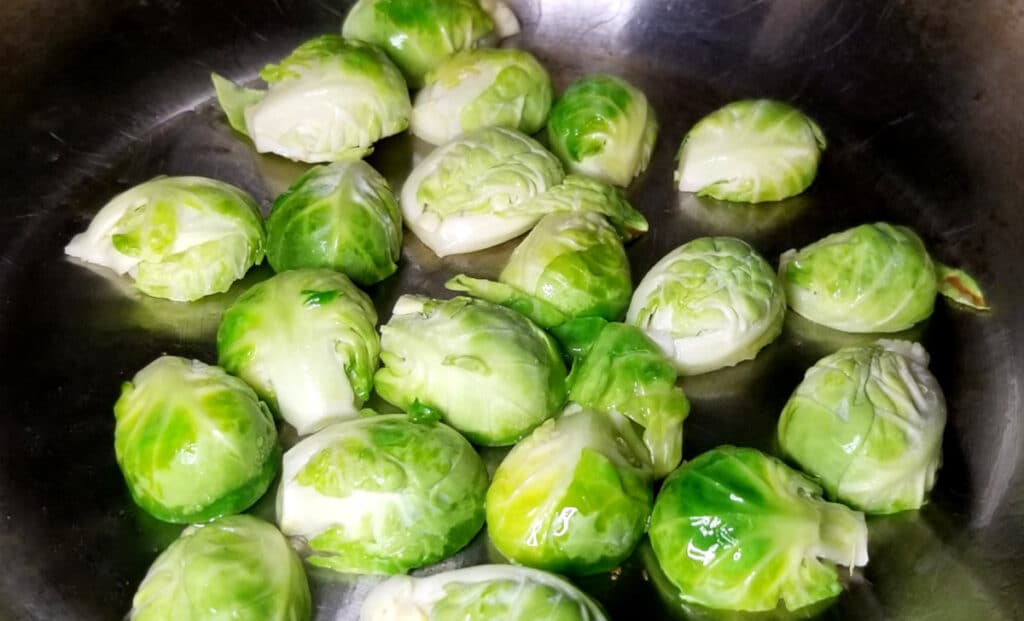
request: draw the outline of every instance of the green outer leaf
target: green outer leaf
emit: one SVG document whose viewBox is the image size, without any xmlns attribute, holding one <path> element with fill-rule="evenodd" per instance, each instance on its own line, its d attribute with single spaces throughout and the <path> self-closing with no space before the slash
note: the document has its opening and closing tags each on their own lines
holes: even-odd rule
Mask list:
<svg viewBox="0 0 1024 621">
<path fill-rule="evenodd" d="M 447 289 L 458 292 L 465 292 L 472 296 L 509 308 L 525 316 L 542 328 L 548 329 L 564 323 L 566 316 L 558 308 L 542 299 L 523 292 L 512 286 L 499 282 L 473 278 L 461 274 L 454 277 L 444 284 Z"/>
<path fill-rule="evenodd" d="M 382 398 L 407 411 L 415 401 L 440 411 L 445 421 L 478 445 L 499 446 L 513 444 L 542 422 L 559 411 L 565 400 L 565 369 L 554 341 L 540 328 L 518 313 L 488 302 L 464 297 L 442 300 L 419 299 L 404 295 L 397 303 L 394 315 L 381 329 L 383 367 L 375 374 L 375 389 Z M 403 308 L 418 300 L 420 309 Z"/>
<path fill-rule="evenodd" d="M 781 200 L 801 193 L 813 182 L 826 141 L 819 126 L 797 109 L 783 102 L 762 99 L 732 102 L 704 117 L 684 137 L 677 155 L 678 167 L 674 175 L 679 189 L 723 200 L 754 203 Z"/>
<path fill-rule="evenodd" d="M 614 414 L 569 410 L 557 419 L 547 421 L 514 447 L 498 467 L 487 495 L 487 520 L 489 536 L 499 551 L 516 563 L 553 572 L 583 575 L 609 571 L 628 557 L 645 531 L 652 504 L 651 474 L 644 447 L 626 419 Z"/>
<path fill-rule="evenodd" d="M 433 0 L 426 2 L 419 0 L 359 0 L 348 13 L 342 28 L 343 35 L 347 38 L 362 40 L 380 46 L 403 72 L 411 88 L 423 87 L 423 75 L 457 51 L 475 47 L 491 34 L 495 24 L 476 0 Z"/>
<path fill-rule="evenodd" d="M 931 315 L 937 290 L 935 266 L 920 238 L 909 228 L 883 223 L 862 225 L 830 235 L 797 251 L 790 251 L 781 255 L 779 271 L 789 305 L 794 311 L 812 321 L 846 332 L 897 332 L 907 329 Z"/>
<path fill-rule="evenodd" d="M 662 352 L 639 328 L 621 323 L 609 323 L 602 330 L 585 355 L 576 360 L 567 381 L 570 400 L 586 408 L 623 415 L 644 428 L 643 439 L 651 459 L 655 478 L 662 478 L 678 466 L 682 456 L 683 422 L 690 412 L 690 405 L 682 389 L 676 386 L 677 375 L 673 365 Z"/>
<path fill-rule="evenodd" d="M 135 502 L 154 517 L 164 521 L 179 523 L 200 522 L 245 510 L 263 495 L 278 471 L 280 455 L 276 430 L 270 413 L 246 384 L 218 368 L 172 356 L 162 356 L 148 365 L 122 386 L 122 394 L 114 406 L 116 459 Z"/>
<path fill-rule="evenodd" d="M 579 175 L 570 174 L 558 185 L 524 203 L 520 209 L 523 213 L 543 214 L 566 213 L 583 213 L 590 212 L 604 215 L 624 240 L 632 240 L 648 230 L 649 225 L 644 215 L 632 207 L 621 190 L 605 183 Z"/>
<path fill-rule="evenodd" d="M 980 287 L 974 278 L 961 269 L 951 267 L 940 263 L 936 263 L 936 270 L 938 282 L 938 293 L 958 304 L 978 310 L 986 311 L 990 308 Z"/>
<path fill-rule="evenodd" d="M 313 553 L 307 560 L 312 564 L 344 572 L 386 574 L 401 573 L 445 559 L 469 543 L 483 525 L 487 472 L 481 459 L 463 437 L 444 424 L 417 424 L 404 415 L 380 415 L 351 420 L 333 425 L 301 441 L 285 454 L 282 480 L 278 498 L 278 517 L 283 533 L 305 537 Z"/>
<path fill-rule="evenodd" d="M 756 611 L 775 609 L 780 601 L 791 611 L 837 595 L 842 589 L 834 561 L 851 567 L 867 563 L 867 530 L 862 513 L 820 499 L 820 488 L 807 477 L 754 449 L 723 446 L 712 450 L 683 465 L 665 480 L 654 507 L 649 534 L 658 562 L 684 600 L 717 609 Z"/>
<path fill-rule="evenodd" d="M 657 137 L 658 127 L 654 112 L 643 93 L 622 79 L 607 75 L 593 75 L 582 78 L 568 87 L 553 105 L 548 123 L 548 138 L 552 149 L 571 172 L 590 176 L 614 185 L 626 186 L 647 167 Z"/>
<path fill-rule="evenodd" d="M 153 563 L 134 596 L 129 621 L 203 621 L 211 619 L 245 619 L 249 621 L 309 621 L 312 613 L 311 595 L 302 562 L 283 536 L 271 525 L 249 516 L 241 515 L 219 519 L 209 524 L 188 527 Z"/>
<path fill-rule="evenodd" d="M 314 167 L 293 183 L 291 187 L 275 200 L 268 221 L 267 260 L 277 272 L 300 268 L 329 268 L 344 273 L 362 286 L 372 285 L 395 272 L 401 251 L 402 231 L 401 213 L 394 195 L 384 178 L 368 164 L 361 160 Z"/>
<path fill-rule="evenodd" d="M 379 338 L 375 328 L 377 317 L 372 301 L 343 274 L 324 269 L 305 269 L 283 272 L 250 288 L 225 312 L 217 334 L 218 362 L 227 370 L 243 379 L 303 436 L 334 421 L 357 417 L 362 404 L 369 397 L 380 351 Z"/>
<path fill-rule="evenodd" d="M 946 418 L 946 408 L 940 385 L 926 367 L 928 356 L 920 346 L 906 341 L 883 341 L 869 346 L 845 348 L 820 360 L 809 370 L 783 409 L 778 428 L 779 446 L 788 457 L 819 480 L 831 498 L 868 513 L 890 513 L 921 508 L 934 484 L 941 457 L 941 447 Z"/>
<path fill-rule="evenodd" d="M 396 576 L 375 587 L 364 601 L 360 617 L 361 621 L 392 621 L 406 614 L 427 614 L 432 621 L 601 621 L 608 620 L 600 605 L 564 578 L 543 571 L 508 565 L 478 565 L 423 577 Z"/>
<path fill-rule="evenodd" d="M 212 73 L 211 78 L 219 104 L 225 113 L 231 127 L 235 130 L 247 136 L 248 132 L 245 119 L 245 111 L 248 107 L 258 104 L 265 96 L 265 91 L 241 87 L 216 73 Z"/>
<path fill-rule="evenodd" d="M 586 317 L 568 321 L 551 329 L 550 332 L 556 339 L 562 347 L 566 355 L 574 359 L 582 358 L 590 351 L 600 334 L 610 322 L 600 317 Z"/>
</svg>

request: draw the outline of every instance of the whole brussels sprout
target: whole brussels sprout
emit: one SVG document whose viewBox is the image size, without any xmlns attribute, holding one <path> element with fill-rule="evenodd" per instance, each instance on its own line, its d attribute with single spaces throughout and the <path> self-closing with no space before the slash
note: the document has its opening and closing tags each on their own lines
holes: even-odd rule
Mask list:
<svg viewBox="0 0 1024 621">
<path fill-rule="evenodd" d="M 394 195 L 384 178 L 368 164 L 361 160 L 314 167 L 301 177 L 284 193 L 275 200 L 268 221 L 267 259 L 276 272 L 300 268 L 330 268 L 344 273 L 362 286 L 372 285 L 395 272 L 401 251 L 402 233 L 401 213 Z"/>
<path fill-rule="evenodd" d="M 468 442 L 451 428 L 439 423 L 417 423 L 402 415 L 379 415 L 334 424 L 299 442 L 284 454 L 283 473 L 277 501 L 278 522 L 283 533 L 304 538 L 312 552 L 308 563 L 342 572 L 378 574 L 395 574 L 440 561 L 468 544 L 483 525 L 487 473 L 482 461 Z"/>
<path fill-rule="evenodd" d="M 405 75 L 412 88 L 423 86 L 424 75 L 458 51 L 495 44 L 501 39 L 519 33 L 519 22 L 505 3 L 500 0 L 359 0 L 352 8 L 344 21 L 342 32 L 345 37 L 370 42 L 383 48 Z"/>
<path fill-rule="evenodd" d="M 269 86 L 268 91 L 243 88 L 214 73 L 212 79 L 219 102 L 233 128 L 251 138 L 258 152 L 274 153 L 293 160 L 312 163 L 359 159 L 373 152 L 373 144 L 382 138 L 401 132 L 408 127 L 411 105 L 406 85 L 400 72 L 380 49 L 362 42 L 348 40 L 336 35 L 322 35 L 303 43 L 278 64 L 267 65 L 259 75 Z"/>
<path fill-rule="evenodd" d="M 552 93 L 551 82 L 547 72 L 534 56 L 522 50 L 482 48 L 459 52 L 428 73 L 424 87 L 416 96 L 412 112 L 410 128 L 413 134 L 433 144 L 442 144 L 466 132 L 489 126 L 500 126 L 516 129 L 526 134 L 533 134 L 543 127 L 551 105 Z"/>
<path fill-rule="evenodd" d="M 501 446 L 514 444 L 545 420 L 556 414 L 564 404 L 566 371 L 556 344 L 545 332 L 519 313 L 485 301 L 462 297 L 442 301 L 407 294 L 397 300 L 391 320 L 381 328 L 382 366 L 375 375 L 375 389 L 382 398 L 418 418 L 440 418 L 478 445 Z"/>
<path fill-rule="evenodd" d="M 265 236 L 261 214 L 253 199 L 241 190 L 223 182 L 201 177 L 157 177 L 115 196 L 97 214 L 86 231 L 75 236 L 65 248 L 66 255 L 131 276 L 137 289 L 148 295 L 178 301 L 192 301 L 214 293 L 224 292 L 252 266 L 261 262 L 264 254 Z"/>
<path fill-rule="evenodd" d="M 596 316 L 612 320 L 622 317 L 629 303 L 632 290 L 629 262 L 622 244 L 615 230 L 600 214 L 592 212 L 568 212 L 545 215 L 512 254 L 497 283 L 459 275 L 446 284 L 449 289 L 467 292 L 474 296 L 519 310 L 543 327 L 550 328 L 571 318 Z"/>
<path fill-rule="evenodd" d="M 733 102 L 702 118 L 684 137 L 677 156 L 678 166 L 674 176 L 679 190 L 730 201 L 754 203 L 781 200 L 801 193 L 813 182 L 826 141 L 820 127 L 797 109 L 783 102 L 762 99 Z"/>
<path fill-rule="evenodd" d="M 209 524 L 189 526 L 153 563 L 134 596 L 129 621 L 208 621 L 214 619 L 244 619 L 248 621 L 309 621 L 311 617 L 311 596 L 302 562 L 279 531 L 269 524 L 250 516 L 240 515 L 222 518 Z"/>
<path fill-rule="evenodd" d="M 818 479 L 830 497 L 868 513 L 890 513 L 922 507 L 934 482 L 941 459 L 941 446 L 946 417 L 946 407 L 941 388 L 927 368 L 928 355 L 920 345 L 902 341 L 882 340 L 871 346 L 846 348 L 824 358 L 809 369 L 783 410 L 778 429 L 778 439 L 783 452 L 804 470 Z"/>
<path fill-rule="evenodd" d="M 983 295 L 974 279 L 962 271 L 933 262 L 921 239 L 909 228 L 883 223 L 861 225 L 829 236 L 799 250 L 786 251 L 780 259 L 780 275 L 790 307 L 796 312 L 810 320 L 844 332 L 897 332 L 907 329 L 931 315 L 937 292 L 960 304 L 983 310 L 988 308 Z"/>
<path fill-rule="evenodd" d="M 381 346 L 376 330 L 377 313 L 368 296 L 353 285 L 345 275 L 327 269 L 306 269 L 283 272 L 254 286 L 242 295 L 224 314 L 217 336 L 218 361 L 227 371 L 243 379 L 303 436 L 330 423 L 359 416 L 361 406 L 369 397 Z"/>
<path fill-rule="evenodd" d="M 681 388 L 676 386 L 677 374 L 671 360 L 638 327 L 620 323 L 600 323 L 585 320 L 561 325 L 553 333 L 573 354 L 575 359 L 567 380 L 569 401 L 602 412 L 612 412 L 626 417 L 643 428 L 643 439 L 656 478 L 662 478 L 678 466 L 682 457 L 683 423 L 690 411 L 690 404 Z"/>
<path fill-rule="evenodd" d="M 547 127 L 548 138 L 552 149 L 570 172 L 586 175 L 617 186 L 626 186 L 647 167 L 657 137 L 658 127 L 654 111 L 641 91 L 619 78 L 608 75 L 594 75 L 582 78 L 569 86 L 553 105 Z"/>
<path fill-rule="evenodd" d="M 547 421 L 516 445 L 496 469 L 486 502 L 488 533 L 497 549 L 516 563 L 555 572 L 583 575 L 607 571 L 617 566 L 631 554 L 646 530 L 653 500 L 651 472 L 644 447 L 628 420 L 614 413 L 599 413 L 571 406 L 559 418 Z"/>
<path fill-rule="evenodd" d="M 708 372 L 754 358 L 761 349 L 781 333 L 786 307 L 783 289 L 770 265 L 745 242 L 730 237 L 709 237 L 693 240 L 672 251 L 651 268 L 634 292 L 626 321 L 639 327 L 673 359 L 680 373 L 692 375 Z"/>
<path fill-rule="evenodd" d="M 413 169 L 401 191 L 401 206 L 406 224 L 422 242 L 440 257 L 485 249 L 513 238 L 530 229 L 543 214 L 532 210 L 525 212 L 521 208 L 531 197 L 544 192 L 562 181 L 564 175 L 559 160 L 534 140 L 513 129 L 490 127 L 465 134 L 437 148 Z"/>
<path fill-rule="evenodd" d="M 482 565 L 420 577 L 396 576 L 376 586 L 363 602 L 359 621 L 393 621 L 397 619 L 428 619 L 435 621 L 608 621 L 599 605 L 568 581 L 556 575 L 533 569 L 504 565 Z"/>
<path fill-rule="evenodd" d="M 796 610 L 839 594 L 842 589 L 835 563 L 850 567 L 867 564 L 867 531 L 863 514 L 820 498 L 821 489 L 804 475 L 754 449 L 725 446 L 711 450 L 686 463 L 665 480 L 654 506 L 649 534 L 654 552 L 664 573 L 679 590 L 682 600 L 711 608 L 748 611 L 774 610 L 781 601 L 787 610 Z"/>
<path fill-rule="evenodd" d="M 273 419 L 266 407 L 245 383 L 219 368 L 173 356 L 163 356 L 153 361 L 122 386 L 121 395 L 114 406 L 116 458 L 135 502 L 151 515 L 163 521 L 179 523 L 195 523 L 243 511 L 263 495 L 278 471 L 280 451 Z"/>
</svg>

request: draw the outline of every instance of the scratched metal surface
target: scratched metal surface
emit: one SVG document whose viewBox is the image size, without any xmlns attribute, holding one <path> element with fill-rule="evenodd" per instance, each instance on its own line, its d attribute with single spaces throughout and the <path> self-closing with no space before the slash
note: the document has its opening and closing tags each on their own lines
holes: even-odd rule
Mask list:
<svg viewBox="0 0 1024 621">
<path fill-rule="evenodd" d="M 525 27 L 516 43 L 537 52 L 561 87 L 583 72 L 610 71 L 626 77 L 648 92 L 661 120 L 662 130 L 650 171 L 629 189 L 632 202 L 652 220 L 652 231 L 629 248 L 636 278 L 678 243 L 709 233 L 743 236 L 769 257 L 850 225 L 882 218 L 915 226 L 942 260 L 967 267 L 986 285 L 996 311 L 983 317 L 940 306 L 921 334 L 951 405 L 942 468 L 932 502 L 922 512 L 871 520 L 871 564 L 850 578 L 848 591 L 822 615 L 830 619 L 1024 619 L 1024 495 L 1020 333 L 1024 333 L 1021 198 L 1024 192 L 1024 117 L 1018 111 L 1024 88 L 1024 8 L 1020 3 L 955 1 L 733 0 L 624 1 L 520 0 L 513 3 Z M 111 407 L 120 383 L 161 352 L 214 360 L 212 336 L 225 303 L 268 272 L 256 271 L 230 293 L 184 307 L 136 295 L 125 284 L 62 259 L 62 247 L 113 193 L 157 174 L 200 174 L 224 179 L 250 190 L 265 206 L 302 168 L 255 153 L 232 133 L 210 103 L 210 69 L 244 81 L 308 36 L 339 28 L 345 2 L 287 0 L 259 3 L 165 0 L 56 3 L 12 0 L 0 12 L 0 44 L 7 67 L 0 154 L 0 471 L 0 619 L 120 620 L 148 564 L 179 530 L 156 522 L 133 507 L 113 459 Z M 818 120 L 832 141 L 818 179 L 805 197 L 751 210 L 677 195 L 670 186 L 672 159 L 680 137 L 695 119 L 727 100 L 749 95 L 793 100 Z M 806 367 L 831 345 L 804 325 L 791 320 L 783 337 L 749 364 L 683 382 L 694 406 L 686 427 L 687 457 L 726 441 L 769 449 L 778 411 Z M 494 274 L 511 248 L 439 261 L 409 238 L 399 274 L 371 290 L 385 317 L 400 292 L 441 293 L 440 283 L 453 271 Z M 642 550 L 616 575 L 580 580 L 620 620 L 694 617 L 658 596 Z M 354 619 L 361 594 L 375 581 L 313 573 L 318 619 Z M 401 136 L 384 142 L 370 160 L 397 185 L 423 146 Z M 480 562 L 491 555 L 483 536 L 446 566 Z M 269 516 L 270 498 L 255 509 Z"/>
</svg>

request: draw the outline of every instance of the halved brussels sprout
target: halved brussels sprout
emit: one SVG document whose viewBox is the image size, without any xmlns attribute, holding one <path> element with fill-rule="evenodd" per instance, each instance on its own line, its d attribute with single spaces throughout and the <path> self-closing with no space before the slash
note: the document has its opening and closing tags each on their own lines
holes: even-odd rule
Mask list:
<svg viewBox="0 0 1024 621">
<path fill-rule="evenodd" d="M 411 87 L 417 88 L 423 85 L 423 76 L 457 51 L 496 44 L 500 39 L 519 33 L 519 22 L 503 0 L 359 0 L 351 9 L 344 22 L 342 30 L 345 37 L 369 42 L 382 47 L 403 72 Z"/>
<path fill-rule="evenodd" d="M 781 200 L 801 193 L 813 182 L 826 141 L 819 126 L 797 109 L 783 102 L 762 99 L 733 102 L 704 117 L 684 137 L 677 156 L 678 166 L 674 176 L 679 190 L 730 201 L 754 203 Z"/>
<path fill-rule="evenodd" d="M 421 577 L 395 576 L 375 587 L 363 602 L 359 621 L 394 621 L 400 619 L 425 619 L 439 621 L 608 621 L 599 605 L 567 580 L 553 574 L 533 569 L 508 565 L 482 565 Z"/>
<path fill-rule="evenodd" d="M 253 199 L 241 190 L 223 182 L 201 177 L 157 177 L 115 196 L 97 214 L 86 231 L 75 236 L 64 250 L 67 255 L 90 263 L 106 267 L 120 275 L 129 274 L 138 289 L 147 295 L 179 301 L 190 301 L 225 291 L 263 258 L 265 239 L 262 217 Z"/>
<path fill-rule="evenodd" d="M 461 134 L 488 126 L 500 126 L 516 129 L 526 134 L 533 134 L 543 127 L 551 106 L 552 86 L 547 72 L 534 56 L 522 50 L 484 48 L 459 52 L 428 73 L 424 87 L 416 96 L 412 112 L 410 129 L 413 134 L 433 144 L 442 144 Z"/>
<path fill-rule="evenodd" d="M 192 523 L 205 521 L 245 510 L 264 494 L 279 469 L 280 449 L 272 416 L 248 385 L 219 368 L 173 356 L 163 356 L 153 361 L 122 386 L 121 395 L 114 406 L 116 459 L 135 502 L 154 517 L 167 522 Z"/>
<path fill-rule="evenodd" d="M 928 355 L 920 345 L 904 341 L 882 340 L 871 346 L 846 348 L 824 358 L 809 369 L 783 410 L 778 429 L 779 444 L 785 455 L 819 480 L 830 497 L 868 513 L 890 513 L 922 507 L 934 483 L 941 460 L 941 446 L 946 417 L 946 407 L 941 388 L 927 368 Z"/>
<path fill-rule="evenodd" d="M 521 208 L 530 198 L 545 191 L 562 181 L 564 174 L 558 159 L 534 140 L 517 131 L 505 128 L 491 127 L 470 132 L 436 149 L 413 169 L 401 191 L 401 206 L 406 224 L 420 240 L 439 256 L 477 251 L 507 241 L 530 229 L 543 214 L 534 211 L 524 212 Z"/>
<path fill-rule="evenodd" d="M 312 552 L 307 561 L 311 564 L 343 572 L 378 574 L 397 574 L 442 560 L 468 544 L 484 524 L 484 502 L 488 481 L 485 466 L 468 441 L 444 424 L 415 422 L 405 415 L 374 415 L 368 410 L 369 417 L 334 424 L 299 442 L 284 454 L 283 474 L 277 501 L 277 519 L 283 533 L 304 538 Z"/>
<path fill-rule="evenodd" d="M 281 533 L 271 525 L 251 516 L 240 515 L 223 518 L 209 524 L 189 526 L 153 563 L 134 596 L 129 621 L 208 621 L 212 619 L 244 619 L 248 621 L 310 621 L 312 608 L 310 591 L 302 562 Z"/>
<path fill-rule="evenodd" d="M 862 225 L 828 236 L 799 250 L 786 251 L 780 259 L 780 275 L 790 307 L 796 312 L 810 320 L 844 332 L 898 332 L 906 329 L 931 315 L 937 292 L 960 304 L 982 310 L 989 308 L 977 283 L 967 273 L 934 262 L 920 238 L 910 228 L 884 223 Z"/>
<path fill-rule="evenodd" d="M 569 171 L 589 176 L 614 185 L 626 186 L 647 167 L 657 137 L 658 127 L 654 111 L 641 91 L 620 78 L 608 75 L 595 75 L 582 78 L 568 87 L 552 107 L 547 129 L 550 146 Z"/>
<path fill-rule="evenodd" d="M 304 42 L 278 64 L 267 65 L 259 75 L 270 86 L 266 91 L 241 87 L 216 74 L 211 75 L 218 99 L 233 129 L 251 138 L 257 150 L 262 153 L 270 152 L 298 161 L 315 163 L 359 159 L 372 152 L 374 143 L 382 138 L 401 132 L 408 127 L 411 105 L 406 85 L 400 72 L 380 49 L 359 41 L 346 40 L 336 35 L 323 35 Z"/>
<path fill-rule="evenodd" d="M 217 335 L 218 363 L 248 383 L 286 421 L 294 426 L 300 435 L 306 435 L 332 422 L 357 417 L 372 388 L 373 374 L 377 367 L 380 348 L 376 327 L 377 314 L 368 296 L 353 285 L 344 274 L 325 269 L 308 269 L 283 272 L 249 289 L 225 312 Z"/>
<path fill-rule="evenodd" d="M 786 307 L 783 289 L 770 265 L 745 242 L 731 237 L 708 237 L 694 240 L 672 251 L 651 268 L 634 293 L 627 316 L 627 322 L 639 326 L 672 359 L 681 373 L 691 375 L 708 372 L 754 358 L 760 350 L 781 334 Z"/>
<path fill-rule="evenodd" d="M 440 418 L 478 445 L 503 446 L 515 443 L 542 422 L 557 413 L 564 403 L 566 371 L 556 344 L 545 332 L 519 313 L 488 302 L 462 297 L 443 301 L 405 294 L 397 301 L 391 320 L 381 328 L 382 366 L 375 375 L 375 390 L 382 398 L 418 418 Z"/>
<path fill-rule="evenodd" d="M 717 609 L 756 611 L 774 610 L 780 602 L 791 611 L 840 594 L 842 587 L 835 564 L 853 567 L 867 564 L 867 530 L 863 514 L 820 498 L 821 489 L 804 475 L 754 449 L 725 446 L 710 451 L 685 464 L 666 479 L 655 503 L 649 533 L 654 552 L 664 573 L 679 590 L 682 600 Z"/>
<path fill-rule="evenodd" d="M 671 360 L 636 326 L 618 323 L 603 324 L 585 320 L 564 324 L 555 330 L 555 335 L 570 351 L 579 348 L 567 380 L 569 400 L 586 408 L 623 415 L 644 428 L 643 438 L 656 478 L 662 478 L 678 466 L 682 456 L 683 422 L 690 412 L 690 404 L 681 388 L 676 386 L 677 374 Z"/>
<path fill-rule="evenodd" d="M 277 272 L 299 268 L 330 268 L 344 273 L 362 286 L 372 285 L 395 272 L 401 251 L 402 231 L 401 213 L 394 195 L 383 176 L 362 160 L 315 167 L 309 170 L 275 201 L 268 220 L 267 260 Z"/>
<path fill-rule="evenodd" d="M 629 262 L 619 237 L 603 216 L 593 212 L 569 212 L 545 215 L 512 254 L 497 283 L 459 275 L 446 284 L 449 289 L 468 292 L 472 295 L 519 310 L 543 327 L 550 328 L 571 318 L 595 316 L 613 320 L 622 317 L 629 303 L 632 290 Z"/>
<path fill-rule="evenodd" d="M 515 446 L 497 468 L 486 499 L 488 534 L 498 550 L 516 563 L 555 572 L 582 575 L 604 572 L 615 567 L 630 555 L 646 529 L 653 501 L 652 478 L 646 450 L 627 419 L 612 412 L 600 413 L 570 406 L 562 415 L 543 424 Z"/>
</svg>

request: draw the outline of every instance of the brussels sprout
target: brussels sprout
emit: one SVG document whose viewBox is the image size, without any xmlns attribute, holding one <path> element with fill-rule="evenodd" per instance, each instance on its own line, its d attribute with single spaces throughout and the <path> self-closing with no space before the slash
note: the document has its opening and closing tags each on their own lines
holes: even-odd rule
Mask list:
<svg viewBox="0 0 1024 621">
<path fill-rule="evenodd" d="M 384 399 L 416 417 L 439 417 L 478 445 L 501 446 L 513 444 L 542 422 L 557 413 L 564 403 L 566 371 L 555 342 L 542 330 L 517 312 L 487 302 L 463 297 L 442 301 L 406 294 L 397 301 L 390 321 L 382 327 L 382 366 L 374 377 L 376 391 Z"/>
<path fill-rule="evenodd" d="M 400 414 L 371 416 L 332 425 L 299 442 L 284 455 L 283 473 L 277 501 L 278 523 L 285 534 L 305 538 L 313 554 L 307 559 L 311 564 L 345 572 L 381 574 L 400 573 L 445 559 L 469 543 L 484 524 L 484 498 L 488 484 L 485 466 L 470 444 L 451 428 L 439 423 L 417 423 Z"/>
<path fill-rule="evenodd" d="M 345 37 L 366 41 L 377 45 L 384 49 L 405 75 L 411 87 L 417 88 L 423 85 L 424 75 L 458 51 L 495 44 L 501 39 L 519 33 L 519 23 L 512 11 L 500 0 L 359 0 L 350 11 L 344 22 L 342 31 Z"/>
<path fill-rule="evenodd" d="M 760 611 L 775 609 L 780 601 L 791 611 L 837 595 L 842 589 L 835 563 L 850 567 L 867 564 L 867 531 L 863 514 L 820 498 L 821 489 L 804 475 L 754 449 L 725 446 L 710 451 L 685 464 L 666 479 L 655 503 L 649 533 L 654 552 L 663 571 L 679 590 L 682 600 L 717 609 Z"/>
<path fill-rule="evenodd" d="M 579 344 L 583 349 L 577 355 L 567 380 L 569 400 L 591 409 L 623 415 L 644 428 L 643 437 L 656 479 L 663 477 L 680 465 L 683 434 L 682 425 L 690 410 L 690 404 L 681 388 L 676 386 L 677 373 L 670 359 L 637 327 L 619 323 L 608 323 L 603 326 L 583 324 L 582 330 L 596 331 L 588 343 Z M 564 344 L 575 345 L 574 321 L 555 330 L 556 335 Z"/>
<path fill-rule="evenodd" d="M 248 385 L 219 368 L 173 356 L 163 356 L 149 364 L 122 386 L 121 394 L 114 407 L 116 458 L 135 502 L 154 517 L 167 522 L 192 523 L 240 512 L 250 506 L 264 494 L 278 470 L 280 454 L 276 429 L 271 415 Z"/>
<path fill-rule="evenodd" d="M 820 482 L 830 497 L 868 513 L 890 513 L 922 507 L 934 482 L 941 459 L 941 446 L 946 417 L 946 407 L 941 388 L 927 368 L 928 355 L 920 345 L 902 341 L 882 340 L 871 346 L 845 348 L 824 358 L 809 369 L 783 410 L 778 429 L 780 447 L 786 455 Z"/>
<path fill-rule="evenodd" d="M 829 236 L 799 250 L 786 251 L 780 259 L 780 275 L 790 307 L 807 319 L 844 332 L 898 332 L 908 328 L 931 315 L 937 292 L 960 304 L 983 310 L 988 308 L 983 295 L 974 279 L 962 271 L 933 262 L 921 239 L 910 229 L 885 223 L 861 225 Z"/>
<path fill-rule="evenodd" d="M 552 107 L 547 129 L 550 145 L 569 171 L 593 177 L 614 185 L 626 186 L 647 167 L 657 137 L 658 127 L 654 111 L 643 93 L 622 79 L 607 75 L 593 75 L 581 79 L 569 86 Z"/>
<path fill-rule="evenodd" d="M 411 105 L 406 85 L 400 72 L 380 49 L 358 41 L 348 41 L 337 35 L 324 35 L 304 42 L 278 64 L 266 65 L 259 75 L 270 87 L 265 91 L 243 88 L 214 73 L 212 78 L 219 102 L 233 128 L 251 138 L 257 150 L 262 153 L 271 152 L 294 160 L 311 163 L 358 159 L 372 152 L 374 143 L 382 138 L 401 132 L 408 127 Z"/>
<path fill-rule="evenodd" d="M 189 526 L 153 563 L 134 596 L 132 609 L 128 617 L 129 621 L 208 621 L 214 619 L 244 619 L 248 621 L 308 621 L 311 617 L 311 596 L 302 562 L 279 531 L 269 524 L 250 516 L 240 515 L 223 518 L 209 524 Z"/>
<path fill-rule="evenodd" d="M 612 412 L 599 413 L 570 406 L 559 418 L 547 421 L 514 447 L 497 468 L 486 501 L 488 532 L 497 549 L 516 563 L 549 571 L 582 575 L 598 573 L 614 568 L 631 554 L 646 529 L 653 501 L 651 469 L 646 459 L 646 450 L 627 419 Z"/>
<path fill-rule="evenodd" d="M 470 132 L 436 149 L 413 169 L 402 189 L 401 204 L 406 224 L 420 240 L 439 256 L 477 251 L 493 246 L 518 236 L 532 227 L 543 213 L 522 212 L 521 206 L 529 199 L 562 181 L 564 174 L 558 160 L 534 140 L 517 131 L 505 128 L 491 127 Z"/>
<path fill-rule="evenodd" d="M 759 351 L 781 333 L 786 307 L 783 289 L 771 267 L 754 249 L 741 240 L 727 237 L 708 237 L 694 240 L 670 252 L 649 271 L 635 291 L 627 315 L 627 322 L 638 326 L 673 359 L 680 373 L 693 375 L 727 367 L 755 357 Z"/>
<path fill-rule="evenodd" d="M 801 193 L 813 182 L 826 141 L 818 125 L 794 107 L 784 103 L 770 100 L 745 100 L 731 103 L 704 117 L 684 137 L 677 156 L 678 165 L 674 177 L 680 191 L 731 201 L 753 203 L 781 200 Z"/>
<path fill-rule="evenodd" d="M 422 578 L 399 576 L 391 578 L 374 588 L 364 601 L 359 621 L 393 621 L 399 619 L 427 619 L 434 621 L 608 621 L 599 605 L 568 581 L 556 575 L 532 569 L 507 565 L 482 565 L 436 574 Z"/>
<path fill-rule="evenodd" d="M 66 254 L 86 262 L 106 267 L 120 275 L 129 274 L 138 289 L 147 295 L 179 301 L 192 301 L 214 293 L 224 292 L 252 266 L 263 260 L 265 237 L 261 215 L 253 199 L 237 188 L 222 182 L 201 177 L 157 177 L 115 196 L 97 214 L 86 231 L 75 236 L 65 248 Z"/>
<path fill-rule="evenodd" d="M 217 334 L 218 364 L 245 381 L 303 436 L 332 422 L 357 417 L 372 388 L 373 374 L 377 367 L 380 346 L 376 328 L 377 314 L 368 296 L 357 288 L 342 274 L 324 269 L 308 269 L 284 272 L 252 287 L 226 311 Z"/>
<path fill-rule="evenodd" d="M 544 327 L 550 328 L 574 317 L 598 316 L 611 320 L 620 318 L 627 308 L 632 291 L 630 268 L 626 254 L 618 235 L 602 216 L 593 212 L 552 213 L 544 217 L 512 254 L 497 283 L 458 275 L 446 284 L 449 289 L 468 292 L 475 296 L 519 310 Z M 539 304 L 545 308 L 539 312 L 534 310 Z"/>
<path fill-rule="evenodd" d="M 466 132 L 489 126 L 499 126 L 513 128 L 530 135 L 543 128 L 551 105 L 552 93 L 551 81 L 544 67 L 529 53 L 515 49 L 495 49 L 485 48 L 459 52 L 427 74 L 425 87 L 417 94 L 412 112 L 410 128 L 413 134 L 433 144 L 442 144 Z"/>
<path fill-rule="evenodd" d="M 299 268 L 330 268 L 344 273 L 361 285 L 372 285 L 395 272 L 401 251 L 402 231 L 401 214 L 394 196 L 385 179 L 366 162 L 356 161 L 313 167 L 275 201 L 268 222 L 267 260 L 277 272 Z"/>
</svg>

